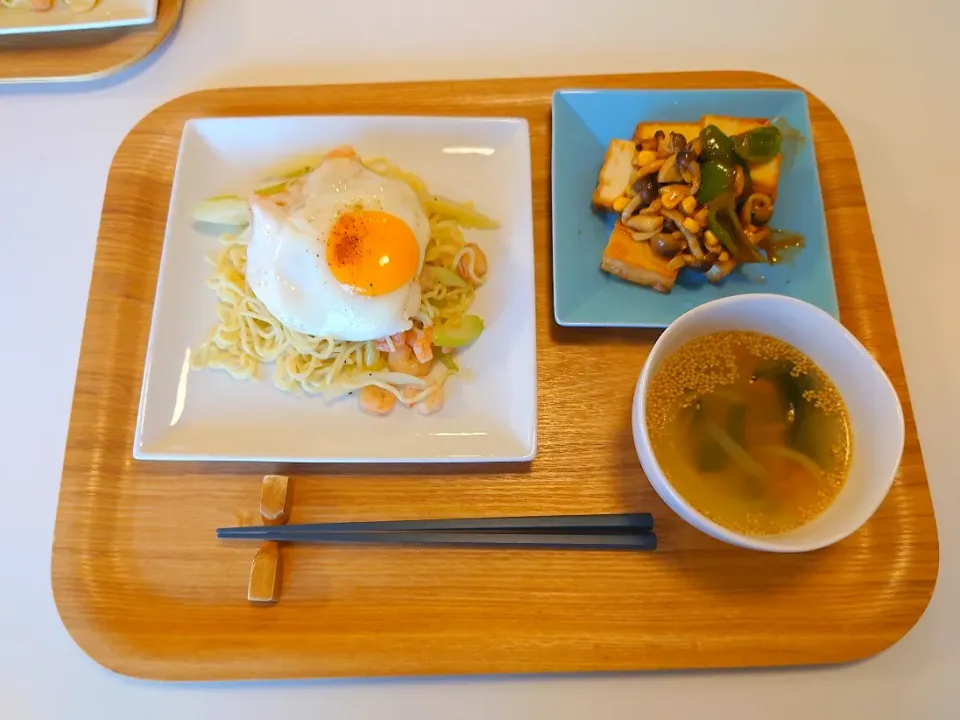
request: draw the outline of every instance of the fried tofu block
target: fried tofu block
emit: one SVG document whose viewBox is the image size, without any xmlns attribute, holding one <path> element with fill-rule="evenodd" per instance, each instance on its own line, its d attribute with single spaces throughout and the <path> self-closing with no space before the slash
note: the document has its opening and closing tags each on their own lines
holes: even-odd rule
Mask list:
<svg viewBox="0 0 960 720">
<path fill-rule="evenodd" d="M 601 269 L 630 282 L 651 287 L 656 285 L 665 292 L 669 292 L 676 280 L 679 271 L 668 268 L 666 260 L 656 254 L 652 249 L 649 242 L 637 242 L 625 227 L 617 223 L 602 256 Z"/>
<path fill-rule="evenodd" d="M 682 134 L 688 142 L 699 134 L 701 127 L 698 123 L 646 123 L 642 122 L 637 124 L 633 137 L 634 141 L 651 138 L 661 129 L 667 137 L 672 132 Z"/>
<path fill-rule="evenodd" d="M 769 124 L 769 120 L 762 118 L 741 118 L 725 116 L 711 115 L 706 115 L 702 118 L 701 127 L 706 127 L 709 125 L 714 125 L 719 128 L 722 132 L 729 136 L 736 135 L 756 128 L 765 126 Z"/>
<path fill-rule="evenodd" d="M 598 180 L 598 185 L 592 197 L 593 204 L 598 207 L 613 210 L 614 203 L 619 197 L 623 196 L 629 185 L 633 169 L 633 160 L 636 154 L 635 144 L 631 141 L 614 139 L 610 142 Z"/>
<path fill-rule="evenodd" d="M 772 200 L 776 198 L 781 167 L 783 158 L 781 153 L 771 160 L 765 163 L 750 165 L 750 174 L 755 192 L 762 192 L 768 194 Z"/>
</svg>

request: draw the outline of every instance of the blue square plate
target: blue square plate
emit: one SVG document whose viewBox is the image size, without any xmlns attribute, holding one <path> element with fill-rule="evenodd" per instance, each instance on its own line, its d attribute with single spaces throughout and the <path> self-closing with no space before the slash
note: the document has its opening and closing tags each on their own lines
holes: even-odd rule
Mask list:
<svg viewBox="0 0 960 720">
<path fill-rule="evenodd" d="M 746 293 L 776 293 L 804 300 L 837 317 L 838 307 L 806 96 L 802 91 L 722 90 L 664 91 L 655 90 L 560 90 L 553 95 L 552 194 L 554 309 L 557 324 L 568 326 L 665 327 L 691 308 L 717 298 Z M 794 261 L 775 266 L 755 265 L 742 267 L 716 286 L 695 274 L 683 271 L 672 292 L 666 295 L 618 279 L 600 270 L 601 256 L 614 225 L 614 213 L 596 214 L 591 207 L 591 198 L 609 141 L 615 138 L 629 139 L 638 121 L 697 122 L 706 114 L 746 117 L 784 118 L 806 138 L 799 155 L 781 176 L 771 226 L 801 233 L 806 238 L 806 247 Z"/>
</svg>

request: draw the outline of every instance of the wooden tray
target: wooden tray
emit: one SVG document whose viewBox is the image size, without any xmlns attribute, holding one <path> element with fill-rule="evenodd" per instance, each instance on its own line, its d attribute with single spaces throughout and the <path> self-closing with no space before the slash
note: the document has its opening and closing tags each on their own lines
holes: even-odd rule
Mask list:
<svg viewBox="0 0 960 720">
<path fill-rule="evenodd" d="M 26 34 L 0 37 L 0 83 L 26 83 L 86 81 L 102 78 L 123 70 L 144 58 L 158 47 L 174 28 L 181 14 L 184 0 L 159 0 L 156 21 L 149 25 L 110 29 Z"/>
<path fill-rule="evenodd" d="M 155 110 L 132 130 L 116 154 L 108 181 L 77 378 L 56 528 L 52 574 L 55 599 L 65 625 L 80 646 L 102 665 L 131 676 L 185 680 L 441 674 L 536 673 L 818 664 L 849 661 L 875 654 L 900 639 L 921 615 L 932 593 L 938 569 L 938 543 L 932 507 L 894 330 L 851 144 L 834 114 L 813 96 L 810 103 L 843 321 L 879 358 L 902 398 L 908 431 L 901 473 L 878 513 L 860 532 L 834 547 L 806 555 L 782 556 L 744 551 L 713 541 L 681 521 L 661 503 L 642 473 L 631 439 L 630 408 L 634 383 L 656 331 L 560 329 L 551 322 L 549 192 L 551 92 L 559 87 L 658 88 L 786 88 L 790 83 L 758 73 L 724 72 L 350 86 L 227 89 L 189 94 Z M 165 220 L 183 121 L 198 116 L 382 113 L 523 116 L 531 122 L 537 267 L 540 427 L 539 456 L 530 466 L 357 467 L 135 462 L 131 447 Z M 375 548 L 291 547 L 285 552 L 283 597 L 276 607 L 253 607 L 244 598 L 253 547 L 218 544 L 212 531 L 256 511 L 262 475 L 273 471 L 297 477 L 292 522 L 416 517 L 653 511 L 662 550 L 649 554 Z M 568 393 L 571 376 L 584 386 L 582 393 Z"/>
</svg>

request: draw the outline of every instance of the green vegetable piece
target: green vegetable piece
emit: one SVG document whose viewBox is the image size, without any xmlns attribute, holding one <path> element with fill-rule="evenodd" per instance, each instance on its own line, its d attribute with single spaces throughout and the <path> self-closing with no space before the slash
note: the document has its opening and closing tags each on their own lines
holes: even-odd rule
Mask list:
<svg viewBox="0 0 960 720">
<path fill-rule="evenodd" d="M 747 163 L 761 163 L 771 161 L 781 150 L 781 134 L 778 128 L 773 126 L 765 126 L 747 131 L 731 138 L 734 152 Z"/>
<path fill-rule="evenodd" d="M 457 322 L 441 326 L 437 328 L 435 333 L 434 344 L 439 347 L 457 348 L 465 346 L 476 340 L 484 329 L 483 319 L 475 315 L 465 315 Z"/>
<path fill-rule="evenodd" d="M 702 148 L 702 153 L 705 159 L 709 161 L 716 161 L 730 165 L 732 162 L 734 151 L 733 143 L 729 137 L 725 134 L 715 125 L 709 125 L 700 131 L 700 137 Z"/>
<path fill-rule="evenodd" d="M 718 472 L 724 469 L 728 461 L 728 457 L 721 446 L 713 439 L 709 436 L 704 436 L 699 444 L 696 451 L 697 469 L 701 472 Z"/>
<path fill-rule="evenodd" d="M 440 361 L 446 368 L 452 372 L 458 372 L 459 368 L 453 357 L 452 353 L 444 353 L 440 352 L 438 355 Z"/>
<path fill-rule="evenodd" d="M 737 215 L 733 196 L 729 193 L 718 196 L 707 205 L 708 211 L 707 225 L 725 248 L 738 263 L 755 263 L 766 262 L 765 258 L 747 237 Z"/>
<path fill-rule="evenodd" d="M 707 204 L 720 195 L 734 192 L 734 175 L 733 166 L 716 160 L 709 160 L 701 164 L 701 186 L 696 198 L 701 206 Z"/>
<path fill-rule="evenodd" d="M 726 431 L 727 435 L 735 442 L 741 446 L 746 445 L 746 422 L 747 410 L 746 405 L 742 404 L 731 406 L 728 412 Z"/>
<path fill-rule="evenodd" d="M 725 430 L 711 422 L 707 422 L 704 429 L 717 443 L 743 473 L 742 480 L 742 491 L 750 497 L 756 499 L 762 496 L 768 479 L 765 469 L 743 447 L 727 434 Z"/>
<path fill-rule="evenodd" d="M 284 192 L 288 187 L 290 181 L 285 181 L 255 191 L 255 194 L 260 197 L 266 197 Z"/>
<path fill-rule="evenodd" d="M 276 179 L 281 179 L 288 181 L 307 175 L 315 169 L 315 165 L 304 165 L 276 175 Z"/>
<path fill-rule="evenodd" d="M 428 265 L 423 268 L 423 275 L 433 283 L 462 288 L 467 288 L 471 286 L 457 273 L 447 268 L 438 266 Z"/>
<path fill-rule="evenodd" d="M 789 437 L 791 445 L 798 451 L 806 455 L 824 468 L 831 467 L 834 462 L 830 454 L 830 448 L 823 445 L 822 438 L 833 436 L 829 433 L 818 432 L 811 419 L 813 408 L 804 397 L 805 392 L 816 389 L 817 384 L 815 378 L 807 374 L 795 377 L 792 375 L 793 363 L 785 360 L 765 362 L 755 373 L 756 377 L 769 380 L 779 389 L 785 404 L 792 416 Z M 829 420 L 821 416 L 818 420 L 822 423 Z"/>
<path fill-rule="evenodd" d="M 713 437 L 709 435 L 705 426 L 710 422 L 704 409 L 704 401 L 700 400 L 692 406 L 693 415 L 691 420 L 692 436 L 698 440 L 695 450 L 696 468 L 702 472 L 717 472 L 723 470 L 726 466 L 729 458 L 722 448 Z"/>
<path fill-rule="evenodd" d="M 718 218 L 716 209 L 708 209 L 708 227 L 719 240 L 724 247 L 731 255 L 734 259 L 739 260 L 740 250 L 736 238 Z"/>
<path fill-rule="evenodd" d="M 805 142 L 805 137 L 784 118 L 777 117 L 771 120 L 771 126 L 776 127 L 779 131 L 781 135 L 781 149 L 782 161 L 780 171 L 781 177 L 787 174 L 792 167 L 796 159 L 799 155 Z"/>
<path fill-rule="evenodd" d="M 697 198 L 701 205 L 707 204 L 722 194 L 733 193 L 735 182 L 735 166 L 740 165 L 745 177 L 744 190 L 740 197 L 747 197 L 752 191 L 752 179 L 745 161 L 735 153 L 733 140 L 714 125 L 709 125 L 701 131 L 700 136 L 704 160 L 701 164 L 701 186 Z"/>
<path fill-rule="evenodd" d="M 731 458 L 722 441 L 718 441 L 715 431 L 708 427 L 714 424 L 709 418 L 704 406 L 709 403 L 715 404 L 719 399 L 713 395 L 708 395 L 692 406 L 693 415 L 692 420 L 693 436 L 697 438 L 698 443 L 695 450 L 697 469 L 703 472 L 719 471 L 724 469 Z M 738 403 L 727 407 L 726 412 L 725 430 L 720 432 L 723 437 L 728 438 L 738 445 L 744 446 L 746 438 L 746 405 Z M 721 408 L 715 408 L 721 412 Z"/>
<path fill-rule="evenodd" d="M 738 157 L 735 157 L 736 164 L 740 166 L 744 175 L 744 189 L 738 199 L 741 202 L 750 196 L 753 192 L 753 187 L 752 178 L 749 167 L 743 160 Z"/>
<path fill-rule="evenodd" d="M 227 195 L 210 198 L 200 203 L 194 208 L 193 217 L 194 221 L 225 225 L 240 226 L 248 225 L 250 221 L 249 206 L 246 200 L 237 196 Z"/>
</svg>

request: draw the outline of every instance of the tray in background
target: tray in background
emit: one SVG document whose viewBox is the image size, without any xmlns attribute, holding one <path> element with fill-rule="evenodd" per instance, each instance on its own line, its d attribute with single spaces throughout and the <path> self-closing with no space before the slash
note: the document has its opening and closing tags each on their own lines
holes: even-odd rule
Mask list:
<svg viewBox="0 0 960 720">
<path fill-rule="evenodd" d="M 121 71 L 141 60 L 155 50 L 173 30 L 181 14 L 184 0 L 158 0 L 156 19 L 151 24 L 112 28 L 24 34 L 0 36 L 0 84 L 11 83 L 72 82 L 99 79 Z"/>
<path fill-rule="evenodd" d="M 809 100 L 842 320 L 879 360 L 901 396 L 906 420 L 906 443 L 900 474 L 879 511 L 857 534 L 826 550 L 797 556 L 754 553 L 718 543 L 687 525 L 664 506 L 645 479 L 632 444 L 630 417 L 633 385 L 658 331 L 560 328 L 552 323 L 550 268 L 550 99 L 556 88 L 792 88 L 786 81 L 755 73 L 721 72 L 318 87 L 237 88 L 193 93 L 158 108 L 131 131 L 114 158 L 107 185 L 69 430 L 53 551 L 53 588 L 59 612 L 72 637 L 98 662 L 124 675 L 173 680 L 612 671 L 822 664 L 858 660 L 887 648 L 909 631 L 929 602 L 938 570 L 938 544 L 932 506 L 887 298 L 851 144 L 837 118 L 812 95 Z M 533 161 L 539 385 L 539 453 L 534 463 L 497 466 L 347 466 L 138 462 L 132 459 L 133 430 L 172 177 L 183 123 L 193 117 L 331 114 L 522 116 L 530 122 Z M 254 516 L 262 475 L 275 472 L 296 477 L 291 522 L 652 511 L 661 549 L 647 554 L 292 546 L 284 550 L 283 596 L 269 609 L 246 603 L 251 547 L 216 542 L 213 530 Z M 578 378 L 578 393 L 570 393 L 570 376 Z"/>
</svg>

